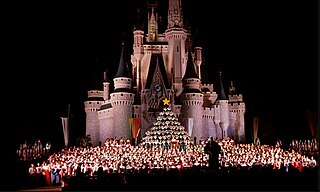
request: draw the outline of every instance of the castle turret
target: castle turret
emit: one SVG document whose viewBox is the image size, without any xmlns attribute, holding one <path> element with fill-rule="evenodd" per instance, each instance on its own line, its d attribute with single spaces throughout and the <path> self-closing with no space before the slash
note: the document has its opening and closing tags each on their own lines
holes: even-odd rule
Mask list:
<svg viewBox="0 0 320 192">
<path fill-rule="evenodd" d="M 104 73 L 103 91 L 103 98 L 104 100 L 108 100 L 109 99 L 110 83 L 108 81 L 108 77 L 107 79 L 108 75 L 106 70 Z"/>
<path fill-rule="evenodd" d="M 103 98 L 104 100 L 101 105 L 97 112 L 98 112 L 98 117 L 100 125 L 99 136 L 99 142 L 100 140 L 102 144 L 103 143 L 105 142 L 107 138 L 109 138 L 113 137 L 113 121 L 112 114 L 113 116 L 112 109 L 112 108 L 109 95 L 110 95 L 110 91 L 109 87 L 110 83 L 109 84 L 108 78 L 107 71 L 104 72 L 103 92 Z"/>
<path fill-rule="evenodd" d="M 94 146 L 98 145 L 99 141 L 99 135 L 100 129 L 98 117 L 98 113 L 97 112 L 103 102 L 104 98 L 104 91 L 100 90 L 102 89 L 101 85 L 102 79 L 100 75 L 94 75 L 91 81 L 90 88 L 90 89 L 87 93 L 88 99 L 84 102 L 84 106 L 86 114 L 86 135 L 90 135 L 92 143 Z M 96 64 L 94 70 L 94 71 L 98 73 L 99 71 L 99 67 L 101 63 L 101 59 L 98 55 L 96 58 Z"/>
<path fill-rule="evenodd" d="M 199 77 L 200 80 L 201 78 L 201 72 L 202 56 L 202 47 L 195 47 L 195 57 L 194 61 L 195 59 L 196 69 L 197 73 Z"/>
<path fill-rule="evenodd" d="M 245 109 L 245 103 L 243 102 L 243 98 L 242 94 L 237 93 L 232 81 L 231 80 L 231 85 L 229 89 L 229 111 L 231 115 L 230 116 L 229 120 L 230 124 L 229 129 L 230 129 L 229 133 L 233 135 L 234 135 L 234 140 L 237 142 L 242 143 L 246 141 L 245 132 L 245 126 L 244 115 L 246 110 Z"/>
<path fill-rule="evenodd" d="M 185 74 L 182 80 L 183 84 L 183 91 L 180 96 L 182 104 L 182 113 L 184 114 L 183 118 L 189 118 L 193 119 L 193 126 L 191 136 L 192 138 L 195 137 L 199 139 L 201 138 L 204 139 L 208 137 L 208 131 L 203 129 L 202 126 L 202 114 L 203 96 L 202 92 L 200 90 L 201 82 L 197 74 L 196 73 L 192 57 L 191 51 L 189 51 L 188 56 L 187 69 Z"/>
<path fill-rule="evenodd" d="M 103 101 L 103 91 L 97 90 L 91 90 L 89 91 L 88 92 L 88 99 L 84 103 L 86 115 L 86 135 L 90 135 L 91 137 L 92 144 L 95 146 L 98 145 L 100 139 L 99 138 L 100 127 L 99 125 L 98 114 L 97 112 L 101 105 Z"/>
<path fill-rule="evenodd" d="M 113 127 L 113 131 L 114 137 L 121 137 L 125 139 L 130 139 L 132 138 L 130 129 L 129 124 L 129 120 L 132 116 L 132 107 L 134 100 L 134 94 L 131 88 L 132 80 L 129 76 L 128 68 L 127 68 L 124 57 L 124 47 L 122 44 L 122 49 L 120 59 L 118 70 L 116 75 L 114 79 L 113 78 L 114 84 L 114 90 L 112 94 L 110 94 L 111 98 L 110 100 L 113 110 L 113 118 L 114 122 Z"/>
<path fill-rule="evenodd" d="M 183 28 L 183 20 L 182 11 L 181 0 L 169 0 L 168 19 L 168 28 L 165 32 L 165 36 L 168 42 L 169 52 L 169 59 L 167 67 L 167 73 L 170 74 L 168 78 L 172 83 L 176 96 L 179 96 L 182 91 L 182 77 L 184 76 L 186 69 L 186 64 L 185 45 L 188 34 L 187 30 Z"/>
<path fill-rule="evenodd" d="M 220 70 L 219 80 L 218 97 L 216 102 L 220 107 L 220 122 L 219 124 L 222 130 L 222 138 L 228 137 L 227 132 L 229 125 L 229 115 L 228 102 L 228 98 L 227 98 L 225 93 L 223 84 L 222 79 L 222 73 Z"/>
</svg>

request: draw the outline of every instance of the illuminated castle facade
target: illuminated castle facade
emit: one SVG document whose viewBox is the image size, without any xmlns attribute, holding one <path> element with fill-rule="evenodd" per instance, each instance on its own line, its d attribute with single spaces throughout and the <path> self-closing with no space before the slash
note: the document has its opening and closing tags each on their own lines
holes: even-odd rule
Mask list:
<svg viewBox="0 0 320 192">
<path fill-rule="evenodd" d="M 163 106 L 162 100 L 166 98 L 170 99 L 170 106 L 174 114 L 186 128 L 192 138 L 196 137 L 198 141 L 209 137 L 218 138 L 232 137 L 236 142 L 245 142 L 245 124 L 244 120 L 245 104 L 241 94 L 235 94 L 233 85 L 227 95 L 222 84 L 221 72 L 217 88 L 210 84 L 203 84 L 201 80 L 202 47 L 192 47 L 191 32 L 184 28 L 181 0 L 169 0 L 167 28 L 160 34 L 157 9 L 157 4 L 148 4 L 147 30 L 145 30 L 138 19 L 133 31 L 133 51 L 131 57 L 131 75 L 129 71 L 124 56 L 124 49 L 122 49 L 117 73 L 113 79 L 114 88 L 111 92 L 110 83 L 106 78 L 103 84 L 103 90 L 88 90 L 88 98 L 85 102 L 86 120 L 86 134 L 90 134 L 93 145 L 98 145 L 99 141 L 103 142 L 108 138 L 115 137 L 127 139 L 132 139 L 131 131 L 129 127 L 129 118 L 140 118 L 140 131 L 139 138 L 144 137 L 147 130 L 151 128 Z"/>
</svg>

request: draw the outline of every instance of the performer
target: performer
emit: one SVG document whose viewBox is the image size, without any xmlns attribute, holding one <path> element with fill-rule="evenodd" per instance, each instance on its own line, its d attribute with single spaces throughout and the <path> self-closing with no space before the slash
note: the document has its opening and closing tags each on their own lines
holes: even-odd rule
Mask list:
<svg viewBox="0 0 320 192">
<path fill-rule="evenodd" d="M 209 155 L 209 168 L 210 168 L 214 171 L 218 171 L 220 166 L 219 159 L 219 154 L 221 154 L 223 152 L 219 144 L 213 140 L 213 137 L 211 137 L 209 142 L 206 145 L 204 149 L 204 152 Z"/>
<path fill-rule="evenodd" d="M 50 184 L 50 169 L 49 171 L 50 168 L 47 164 L 46 162 L 43 162 L 42 166 L 42 170 L 45 177 L 45 182 L 48 187 Z"/>
</svg>

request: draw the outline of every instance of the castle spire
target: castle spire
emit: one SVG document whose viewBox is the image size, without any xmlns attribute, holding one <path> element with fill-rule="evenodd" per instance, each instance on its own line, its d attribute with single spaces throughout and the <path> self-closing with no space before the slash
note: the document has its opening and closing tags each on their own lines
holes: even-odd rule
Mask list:
<svg viewBox="0 0 320 192">
<path fill-rule="evenodd" d="M 141 12 L 140 7 L 138 4 L 137 9 L 136 21 L 134 25 L 134 30 L 143 30 L 143 21 L 141 19 Z"/>
<path fill-rule="evenodd" d="M 234 95 L 236 93 L 234 83 L 233 85 L 233 81 L 230 82 L 229 93 L 230 95 Z"/>
<path fill-rule="evenodd" d="M 220 86 L 218 91 L 219 91 L 217 100 L 228 100 L 225 93 L 222 80 L 222 71 L 220 71 L 219 74 L 219 84 Z"/>
<path fill-rule="evenodd" d="M 169 0 L 168 18 L 168 29 L 171 28 L 175 27 L 179 27 L 183 28 L 183 16 L 182 11 L 181 0 Z"/>
<path fill-rule="evenodd" d="M 120 60 L 117 73 L 115 77 L 115 78 L 120 77 L 125 77 L 129 78 L 129 74 L 126 64 L 124 56 L 124 42 L 122 42 L 122 48 L 120 58 Z"/>
<path fill-rule="evenodd" d="M 149 11 L 148 14 L 148 40 L 149 42 L 153 42 L 157 41 L 158 31 L 158 26 L 157 17 L 158 19 L 157 10 L 157 3 L 149 3 L 148 6 Z"/>
<path fill-rule="evenodd" d="M 199 79 L 199 78 L 195 70 L 193 61 L 191 52 L 191 48 L 189 48 L 188 53 L 188 59 L 186 69 L 185 75 L 184 75 L 183 79 L 192 78 L 194 78 Z"/>
</svg>

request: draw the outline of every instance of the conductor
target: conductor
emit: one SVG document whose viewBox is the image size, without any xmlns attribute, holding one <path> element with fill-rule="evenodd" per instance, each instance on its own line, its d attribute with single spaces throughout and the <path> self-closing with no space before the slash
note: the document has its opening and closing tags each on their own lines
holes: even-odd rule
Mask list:
<svg viewBox="0 0 320 192">
<path fill-rule="evenodd" d="M 219 159 L 219 154 L 223 153 L 222 152 L 222 150 L 219 144 L 213 140 L 213 137 L 211 137 L 209 142 L 208 142 L 204 148 L 204 152 L 209 155 L 209 168 L 214 171 L 218 171 L 220 166 Z"/>
</svg>

